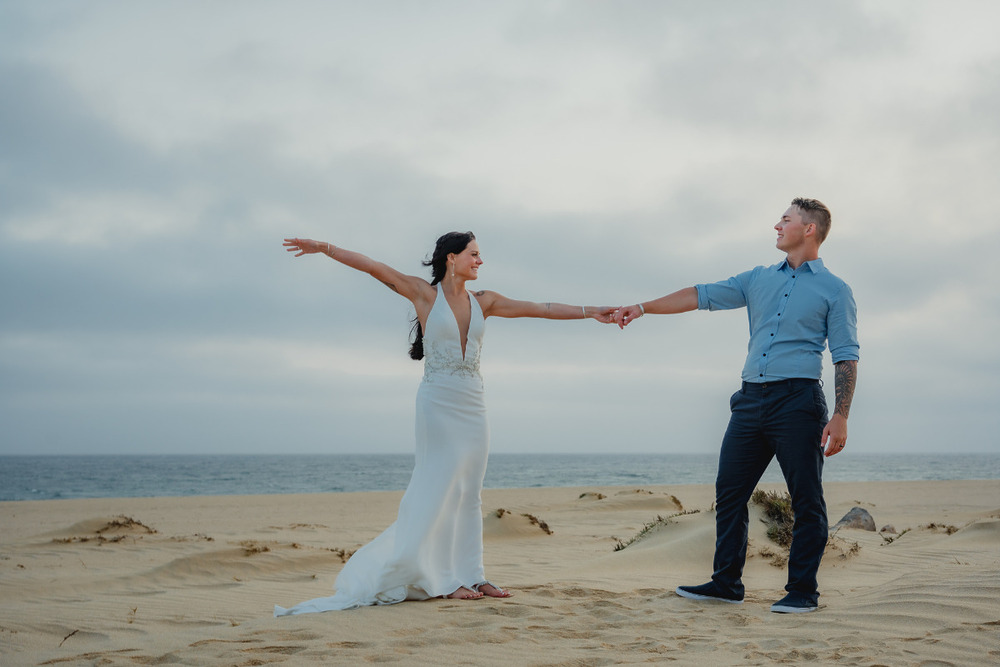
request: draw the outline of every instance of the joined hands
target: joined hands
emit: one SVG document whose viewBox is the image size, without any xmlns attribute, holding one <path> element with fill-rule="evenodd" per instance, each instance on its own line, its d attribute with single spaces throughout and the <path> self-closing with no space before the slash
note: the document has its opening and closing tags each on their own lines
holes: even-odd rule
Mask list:
<svg viewBox="0 0 1000 667">
<path fill-rule="evenodd" d="M 629 324 L 640 317 L 644 314 L 640 306 L 637 304 L 635 305 L 619 307 L 613 314 L 613 322 L 618 325 L 620 329 L 624 329 Z"/>
<path fill-rule="evenodd" d="M 618 311 L 618 307 L 602 307 L 598 308 L 590 307 L 586 307 L 584 310 L 586 317 L 592 318 L 604 324 L 614 324 L 616 314 Z"/>
<path fill-rule="evenodd" d="M 640 306 L 637 304 L 630 306 L 624 306 L 605 308 L 600 309 L 595 313 L 588 312 L 588 316 L 593 318 L 603 323 L 612 324 L 617 324 L 621 330 L 636 319 L 645 315 Z"/>
</svg>

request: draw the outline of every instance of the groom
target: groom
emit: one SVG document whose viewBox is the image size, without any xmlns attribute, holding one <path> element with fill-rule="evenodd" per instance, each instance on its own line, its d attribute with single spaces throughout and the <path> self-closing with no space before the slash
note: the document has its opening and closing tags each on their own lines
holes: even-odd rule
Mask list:
<svg viewBox="0 0 1000 667">
<path fill-rule="evenodd" d="M 795 198 L 776 225 L 778 249 L 786 254 L 784 261 L 769 267 L 758 267 L 721 282 L 689 287 L 660 298 L 620 309 L 614 318 L 621 328 L 645 314 L 675 314 L 699 309 L 720 310 L 747 307 L 750 329 L 748 353 L 742 373 L 742 388 L 731 397 L 731 418 L 722 443 L 716 485 L 716 542 L 712 580 L 702 585 L 677 587 L 676 594 L 691 599 L 743 603 L 744 586 L 741 580 L 748 542 L 748 500 L 772 458 L 777 457 L 791 496 L 795 520 L 788 564 L 787 596 L 770 606 L 773 613 L 814 612 L 818 607 L 817 573 L 828 537 L 828 522 L 821 481 L 824 458 L 842 452 L 847 440 L 847 421 L 854 392 L 859 348 L 856 330 L 856 307 L 851 288 L 825 268 L 818 252 L 831 227 L 830 209 L 815 199 Z M 835 414 L 829 419 L 821 383 L 822 353 L 828 343 L 835 369 Z"/>
</svg>

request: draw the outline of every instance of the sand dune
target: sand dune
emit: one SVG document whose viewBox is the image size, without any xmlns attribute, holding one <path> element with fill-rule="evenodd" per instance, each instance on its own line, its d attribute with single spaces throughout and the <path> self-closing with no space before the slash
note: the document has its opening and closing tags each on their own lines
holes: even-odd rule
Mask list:
<svg viewBox="0 0 1000 667">
<path fill-rule="evenodd" d="M 741 606 L 693 602 L 674 595 L 675 586 L 708 579 L 715 533 L 711 486 L 489 490 L 484 493 L 484 530 L 488 576 L 517 595 L 507 600 L 409 602 L 394 606 L 273 619 L 272 604 L 286 605 L 327 593 L 345 559 L 392 521 L 401 493 L 85 500 L 0 503 L 0 658 L 2 665 L 266 665 L 277 664 L 522 665 L 699 664 L 983 665 L 1000 663 L 1000 480 L 985 481 L 827 484 L 831 524 L 856 505 L 869 510 L 879 527 L 892 524 L 895 534 L 841 528 L 831 536 L 820 574 L 822 611 L 794 617 L 769 613 L 768 604 L 782 595 L 785 550 L 768 539 L 760 508 L 752 508 L 750 557 L 746 569 L 747 601 Z"/>
</svg>

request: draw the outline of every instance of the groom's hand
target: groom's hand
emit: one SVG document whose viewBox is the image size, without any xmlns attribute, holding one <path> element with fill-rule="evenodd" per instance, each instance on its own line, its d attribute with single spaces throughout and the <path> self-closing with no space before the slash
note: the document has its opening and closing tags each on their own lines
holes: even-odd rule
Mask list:
<svg viewBox="0 0 1000 667">
<path fill-rule="evenodd" d="M 614 316 L 615 323 L 622 329 L 634 320 L 642 316 L 642 312 L 638 305 L 634 305 L 630 306 L 625 306 L 618 309 Z"/>
<path fill-rule="evenodd" d="M 821 437 L 821 444 L 824 448 L 824 453 L 827 458 L 839 453 L 845 448 L 847 437 L 847 420 L 840 414 L 835 413 L 830 419 L 825 427 Z"/>
</svg>

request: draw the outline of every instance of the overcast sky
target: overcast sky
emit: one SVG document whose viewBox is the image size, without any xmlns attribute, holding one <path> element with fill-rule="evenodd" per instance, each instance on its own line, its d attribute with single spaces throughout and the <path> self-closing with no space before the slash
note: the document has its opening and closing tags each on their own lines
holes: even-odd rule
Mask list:
<svg viewBox="0 0 1000 667">
<path fill-rule="evenodd" d="M 827 266 L 852 286 L 858 303 L 861 358 L 847 452 L 996 452 L 1000 421 L 1000 302 L 994 265 L 1000 245 L 997 196 L 1000 151 L 1000 4 L 992 1 L 750 2 L 298 2 L 0 1 L 0 454 L 410 452 L 413 448 L 413 404 L 423 367 L 407 358 L 410 304 L 375 281 L 321 256 L 293 259 L 280 245 L 285 236 L 311 237 L 368 254 L 408 273 L 429 276 L 421 264 L 444 231 L 474 230 L 486 261 L 476 286 L 516 298 L 593 305 L 631 303 L 780 261 L 772 227 L 794 196 L 818 197 L 833 210 L 833 231 L 820 252 Z M 646 317 L 623 331 L 591 321 L 489 320 L 482 361 L 495 452 L 716 452 L 746 353 L 747 319 L 743 310 Z M 832 406 L 832 367 L 827 353 L 824 375 Z"/>
</svg>

